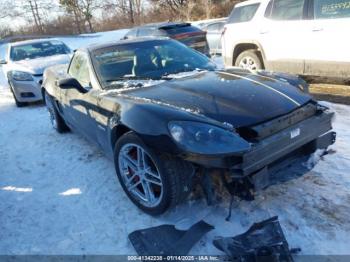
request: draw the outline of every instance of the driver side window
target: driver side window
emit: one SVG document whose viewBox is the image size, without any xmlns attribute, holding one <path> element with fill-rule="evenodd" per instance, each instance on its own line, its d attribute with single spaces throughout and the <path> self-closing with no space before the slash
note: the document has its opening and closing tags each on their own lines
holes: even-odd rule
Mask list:
<svg viewBox="0 0 350 262">
<path fill-rule="evenodd" d="M 78 81 L 82 86 L 86 88 L 90 88 L 90 75 L 89 71 L 88 60 L 86 54 L 82 53 L 76 53 L 72 61 L 68 72 L 70 76 L 78 80 Z"/>
</svg>

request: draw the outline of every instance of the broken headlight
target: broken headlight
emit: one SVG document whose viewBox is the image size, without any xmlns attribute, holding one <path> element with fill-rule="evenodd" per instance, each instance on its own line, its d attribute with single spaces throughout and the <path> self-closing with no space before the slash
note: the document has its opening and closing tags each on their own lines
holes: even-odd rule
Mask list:
<svg viewBox="0 0 350 262">
<path fill-rule="evenodd" d="M 239 135 L 231 131 L 215 126 L 199 122 L 183 121 L 173 121 L 169 123 L 169 130 L 172 137 L 184 150 L 191 153 L 212 155 L 219 154 L 230 154 L 243 152 L 250 149 L 250 144 L 239 136 Z"/>
</svg>

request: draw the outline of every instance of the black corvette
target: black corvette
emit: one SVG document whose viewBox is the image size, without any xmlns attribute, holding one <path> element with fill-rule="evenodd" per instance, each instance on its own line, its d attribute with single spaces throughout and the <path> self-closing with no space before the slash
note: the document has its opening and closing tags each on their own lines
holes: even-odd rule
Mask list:
<svg viewBox="0 0 350 262">
<path fill-rule="evenodd" d="M 255 73 L 239 69 L 220 70 L 205 56 L 176 41 L 164 38 L 145 38 L 94 46 L 76 51 L 69 66 L 57 66 L 47 69 L 44 74 L 43 93 L 53 126 L 59 132 L 76 130 L 100 146 L 107 155 L 114 160 L 117 176 L 128 197 L 142 210 L 153 215 L 162 213 L 185 199 L 191 191 L 194 176 L 204 178 L 209 171 L 219 170 L 227 181 L 243 181 L 247 179 L 254 185 L 254 178 L 263 175 L 268 168 L 284 159 L 300 154 L 310 154 L 318 148 L 326 148 L 335 141 L 335 133 L 330 131 L 333 114 L 325 107 L 320 105 L 308 95 L 306 83 L 297 77 L 260 71 Z"/>
</svg>

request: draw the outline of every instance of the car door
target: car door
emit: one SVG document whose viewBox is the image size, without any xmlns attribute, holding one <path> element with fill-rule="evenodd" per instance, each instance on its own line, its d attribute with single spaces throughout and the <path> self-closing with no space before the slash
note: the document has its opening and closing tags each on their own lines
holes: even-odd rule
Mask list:
<svg viewBox="0 0 350 262">
<path fill-rule="evenodd" d="M 309 33 L 308 43 L 310 44 L 310 52 L 307 58 L 305 68 L 306 74 L 310 75 L 336 77 L 350 78 L 350 53 L 348 49 L 350 45 L 350 39 L 349 35 L 350 29 L 350 0 L 312 0 L 310 8 L 312 20 L 312 27 Z"/>
<path fill-rule="evenodd" d="M 62 89 L 61 94 L 61 98 L 63 106 L 63 112 L 66 118 L 72 126 L 73 125 L 80 132 L 88 138 L 96 142 L 97 123 L 95 118 L 97 110 L 98 96 L 100 91 L 97 87 L 93 88 L 91 85 L 91 76 L 92 72 L 87 53 L 77 51 L 73 58 L 68 71 L 69 76 L 78 80 L 78 81 L 84 89 L 84 92 L 79 91 L 75 88 L 66 89 Z"/>
<path fill-rule="evenodd" d="M 258 26 L 259 30 L 258 42 L 261 44 L 265 57 L 265 67 L 271 70 L 300 74 L 304 74 L 304 60 L 309 51 L 304 40 L 310 29 L 310 22 L 306 19 L 307 15 L 307 0 L 271 0 L 266 7 L 264 15 Z"/>
</svg>

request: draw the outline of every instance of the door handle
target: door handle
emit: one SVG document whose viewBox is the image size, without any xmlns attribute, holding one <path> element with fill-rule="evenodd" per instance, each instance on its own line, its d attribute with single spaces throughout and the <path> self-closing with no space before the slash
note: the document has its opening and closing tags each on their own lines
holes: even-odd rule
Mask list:
<svg viewBox="0 0 350 262">
<path fill-rule="evenodd" d="M 269 33 L 269 30 L 265 29 L 261 29 L 263 30 L 260 30 L 260 34 L 265 34 Z"/>
<path fill-rule="evenodd" d="M 314 32 L 319 32 L 324 30 L 324 29 L 320 27 L 316 27 L 311 30 Z"/>
</svg>

